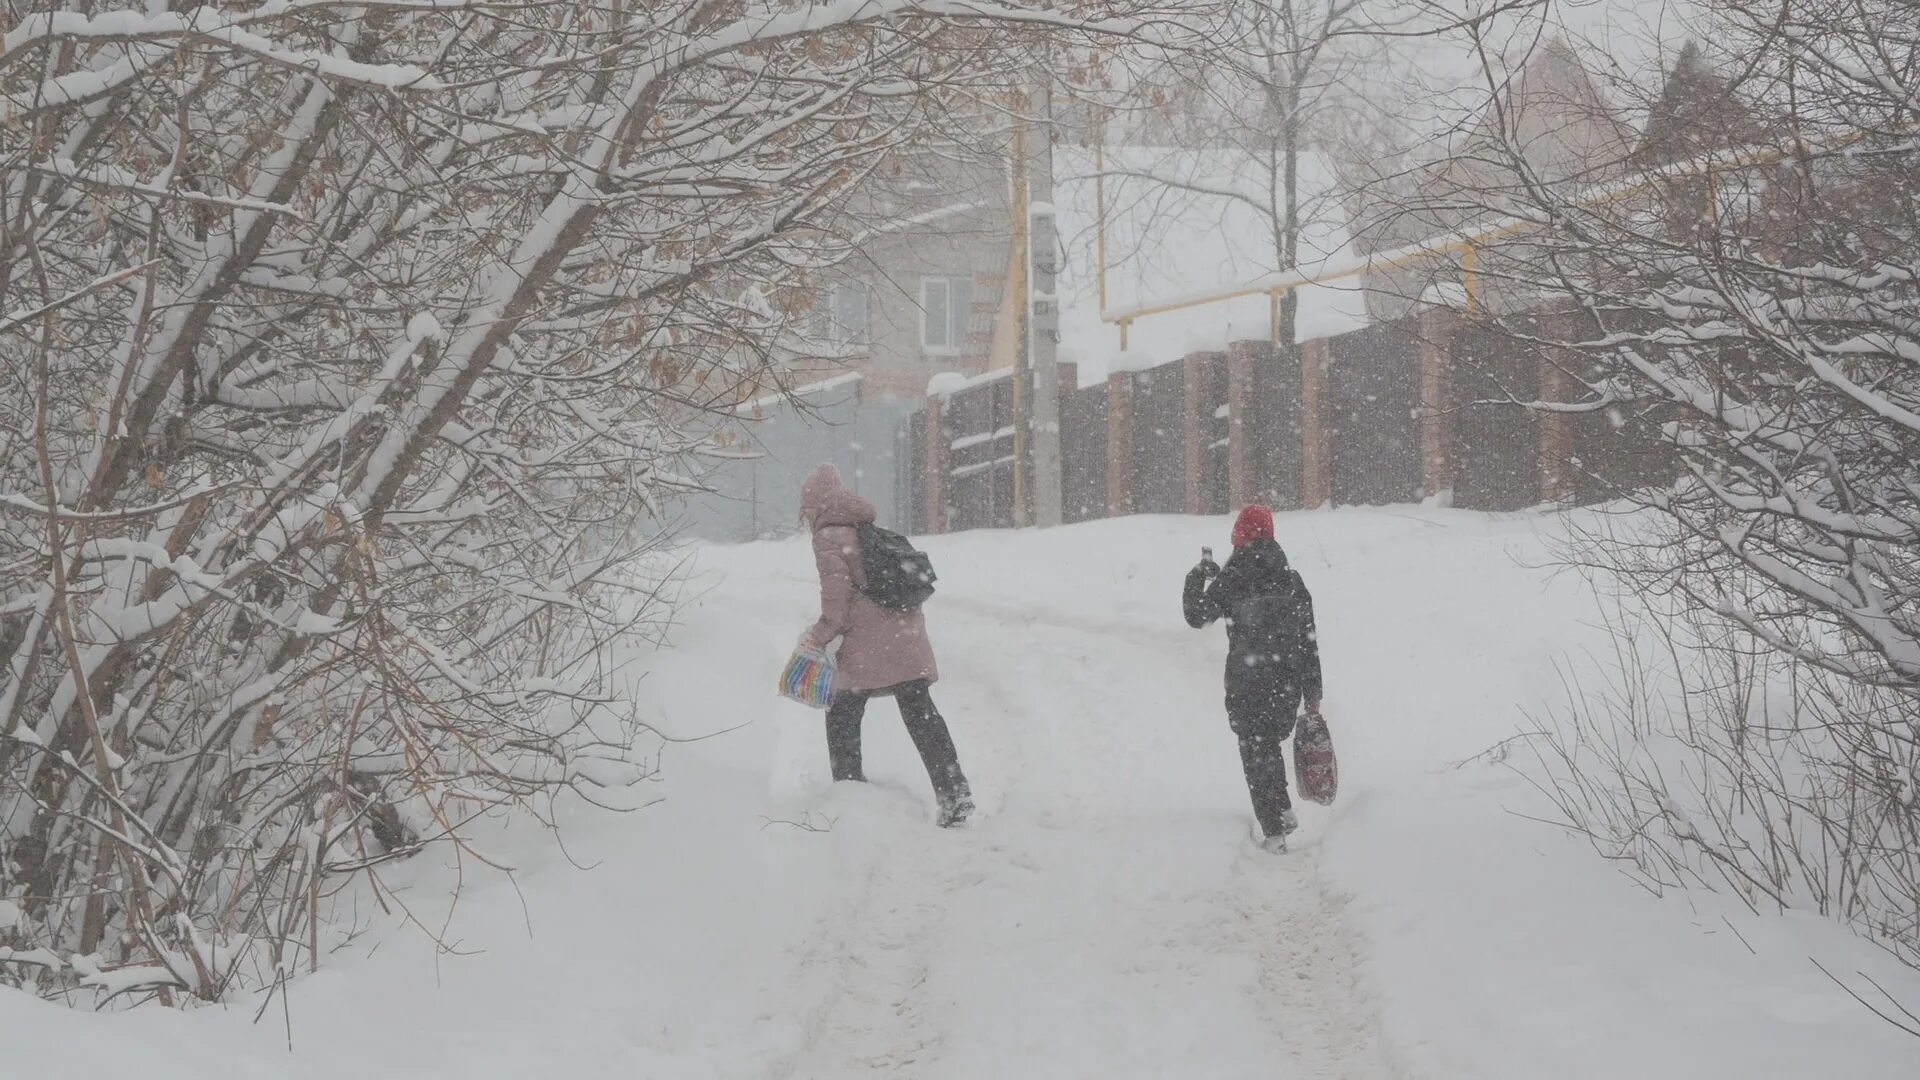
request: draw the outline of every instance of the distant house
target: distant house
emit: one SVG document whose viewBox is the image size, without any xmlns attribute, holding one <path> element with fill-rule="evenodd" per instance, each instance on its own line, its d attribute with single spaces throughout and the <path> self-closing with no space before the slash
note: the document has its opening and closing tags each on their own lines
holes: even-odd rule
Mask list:
<svg viewBox="0 0 1920 1080">
<path fill-rule="evenodd" d="M 1714 69 L 1697 46 L 1688 42 L 1667 75 L 1634 156 L 1636 169 L 1682 166 L 1738 156 L 1746 160 L 1738 167 L 1718 167 L 1711 176 L 1675 177 L 1662 183 L 1658 202 L 1668 228 L 1677 236 L 1740 219 L 1743 232 L 1768 259 L 1785 264 L 1816 262 L 1832 256 L 1818 222 L 1846 221 L 1852 242 L 1891 252 L 1908 248 L 1910 213 L 1904 199 L 1908 162 L 1900 155 L 1815 153 L 1802 157 L 1791 149 L 1785 132 L 1773 130 L 1741 99 L 1729 74 Z"/>
<path fill-rule="evenodd" d="M 1642 135 L 1620 115 L 1570 44 L 1558 37 L 1545 42 L 1439 158 L 1411 169 L 1401 181 L 1358 188 L 1321 154 L 1309 152 L 1301 164 L 1306 213 L 1301 264 L 1387 251 L 1493 219 L 1537 182 L 1567 193 L 1711 147 L 1755 140 L 1760 135 L 1691 45 L 1682 51 Z M 853 213 L 856 256 L 821 283 L 811 317 L 819 337 L 846 350 L 830 371 L 858 371 L 865 401 L 916 400 L 942 371 L 971 376 L 1013 364 L 1012 203 L 1008 165 L 928 155 L 860 200 Z M 1243 151 L 1138 141 L 1147 135 L 1177 136 L 1160 111 L 1148 110 L 1129 135 L 1134 144 L 1092 149 L 1085 132 L 1070 131 L 1054 146 L 1054 205 L 1061 244 L 1061 346 L 1097 374 L 1119 337 L 1101 314 L 1152 300 L 1233 289 L 1279 270 L 1267 221 L 1248 207 L 1270 196 L 1260 189 L 1259 163 Z M 1302 288 L 1299 338 L 1306 340 L 1402 317 L 1419 306 L 1434 280 L 1460 280 L 1459 262 L 1428 261 L 1352 283 Z M 1266 297 L 1255 296 L 1137 322 L 1131 347 L 1165 359 L 1196 347 L 1219 348 L 1230 338 L 1261 337 L 1270 320 Z M 1532 295 L 1508 296 L 1489 267 L 1486 305 L 1526 306 Z"/>
<path fill-rule="evenodd" d="M 928 157 L 914 163 L 915 172 L 891 178 L 860 199 L 849 217 L 854 256 L 822 280 L 814 311 L 816 333 L 851 350 L 845 366 L 863 376 L 862 395 L 872 402 L 922 398 L 930 379 L 943 372 L 977 375 L 990 364 L 995 324 L 1007 275 L 1011 233 L 1008 177 L 1004 166 Z"/>
<path fill-rule="evenodd" d="M 1659 97 L 1652 104 L 1643 133 L 1630 158 L 1635 169 L 1643 169 L 1683 162 L 1717 150 L 1762 143 L 1768 133 L 1733 92 L 1730 79 L 1713 70 L 1696 44 L 1688 41 L 1681 49 L 1672 68 L 1666 74 Z"/>
<path fill-rule="evenodd" d="M 841 265 L 818 276 L 800 314 L 801 353 L 787 362 L 780 387 L 762 387 L 738 403 L 730 422 L 715 425 L 713 444 L 694 464 L 707 494 L 687 501 L 680 513 L 687 532 L 710 539 L 739 540 L 786 533 L 798 526 L 794 509 L 801 480 L 820 462 L 836 463 L 854 490 L 876 502 L 883 523 L 899 520 L 893 502 L 897 422 L 923 402 L 929 383 L 940 373 L 980 374 L 992 363 L 1010 248 L 1009 188 L 1004 168 L 926 156 L 856 197 L 841 227 L 853 251 Z"/>
<path fill-rule="evenodd" d="M 1359 252 L 1372 254 L 1390 251 L 1504 217 L 1503 206 L 1523 204 L 1531 184 L 1570 194 L 1584 186 L 1620 176 L 1631 169 L 1637 135 L 1606 98 L 1574 49 L 1557 37 L 1543 44 L 1440 158 L 1411 170 L 1407 176 L 1352 192 L 1349 199 Z M 1427 260 L 1367 276 L 1364 284 L 1368 314 L 1377 322 L 1398 320 L 1437 298 L 1458 304 L 1458 297 L 1435 297 L 1436 283 L 1450 290 L 1463 278 L 1463 257 Z M 1518 310 L 1537 303 L 1537 293 L 1503 274 L 1500 265 L 1480 266 L 1482 291 L 1474 300 L 1492 310 Z"/>
</svg>

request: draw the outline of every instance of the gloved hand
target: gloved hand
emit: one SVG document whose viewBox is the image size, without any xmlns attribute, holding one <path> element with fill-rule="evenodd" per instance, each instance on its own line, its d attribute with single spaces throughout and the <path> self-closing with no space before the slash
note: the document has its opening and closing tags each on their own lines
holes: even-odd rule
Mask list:
<svg viewBox="0 0 1920 1080">
<path fill-rule="evenodd" d="M 1210 579 L 1219 575 L 1222 570 L 1219 565 L 1209 558 L 1204 558 L 1195 566 L 1195 572 L 1199 573 L 1204 577 Z"/>
<path fill-rule="evenodd" d="M 1316 716 L 1320 714 L 1321 704 L 1318 700 L 1305 703 L 1304 709 L 1307 714 Z"/>
</svg>

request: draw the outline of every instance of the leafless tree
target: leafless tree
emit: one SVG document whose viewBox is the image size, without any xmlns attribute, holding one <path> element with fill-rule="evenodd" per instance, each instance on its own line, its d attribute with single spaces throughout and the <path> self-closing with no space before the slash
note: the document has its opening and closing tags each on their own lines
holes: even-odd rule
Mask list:
<svg viewBox="0 0 1920 1080">
<path fill-rule="evenodd" d="M 1027 36 L 1078 31 L 1168 41 L 1187 14 L 1178 3 L 873 0 L 864 4 L 726 0 L 381 3 L 303 0 L 273 5 L 12 5 L 0 17 L 0 793 L 0 900 L 21 914 L 0 928 L 0 979 L 215 999 L 237 980 L 259 985 L 318 962 L 326 900 L 348 880 L 431 841 L 458 845 L 475 815 L 538 808 L 563 791 L 597 799 L 645 771 L 628 749 L 641 730 L 610 671 L 608 645 L 664 616 L 645 513 L 682 485 L 675 461 L 746 388 L 778 385 L 812 276 L 847 253 L 830 221 L 849 190 L 925 134 L 947 96 L 1013 82 Z"/>
<path fill-rule="evenodd" d="M 1302 183 L 1302 164 L 1333 132 L 1340 111 L 1365 107 L 1361 89 L 1381 56 L 1379 34 L 1404 21 L 1404 11 L 1366 0 L 1261 0 L 1233 5 L 1219 25 L 1204 64 L 1152 53 L 1132 58 L 1134 67 L 1116 80 L 1126 91 L 1100 103 L 1129 145 L 1107 158 L 1105 169 L 1120 202 L 1165 206 L 1180 218 L 1210 213 L 1228 230 L 1256 221 L 1263 235 L 1251 239 L 1267 272 L 1300 265 L 1305 234 L 1307 263 L 1331 253 L 1314 250 L 1313 228 L 1337 218 L 1335 196 L 1327 184 Z M 1282 340 L 1292 341 L 1298 302 L 1290 293 L 1282 299 L 1276 322 Z M 1146 249 L 1136 257 L 1153 258 L 1160 253 Z"/>
</svg>

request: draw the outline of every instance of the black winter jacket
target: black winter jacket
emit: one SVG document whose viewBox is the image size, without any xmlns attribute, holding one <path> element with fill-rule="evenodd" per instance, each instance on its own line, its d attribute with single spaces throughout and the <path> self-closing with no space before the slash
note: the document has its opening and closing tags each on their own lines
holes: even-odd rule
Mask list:
<svg viewBox="0 0 1920 1080">
<path fill-rule="evenodd" d="M 1322 695 L 1322 672 L 1311 596 L 1299 574 L 1290 568 L 1284 553 L 1276 541 L 1262 538 L 1236 550 L 1211 583 L 1205 566 L 1196 566 L 1187 576 L 1182 600 L 1187 624 L 1198 629 L 1226 617 L 1229 643 L 1225 684 L 1230 697 L 1249 694 L 1270 698 L 1283 696 L 1286 690 L 1296 690 L 1306 702 L 1320 702 Z"/>
</svg>

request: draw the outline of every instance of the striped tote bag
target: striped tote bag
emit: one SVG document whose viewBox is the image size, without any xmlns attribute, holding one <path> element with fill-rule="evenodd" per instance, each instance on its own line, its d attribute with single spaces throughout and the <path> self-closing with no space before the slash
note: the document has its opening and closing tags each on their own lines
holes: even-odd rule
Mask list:
<svg viewBox="0 0 1920 1080">
<path fill-rule="evenodd" d="M 811 708 L 824 710 L 829 706 L 834 692 L 835 666 L 833 658 L 824 651 L 801 645 L 795 650 L 780 676 L 779 691 L 782 696 Z"/>
</svg>

